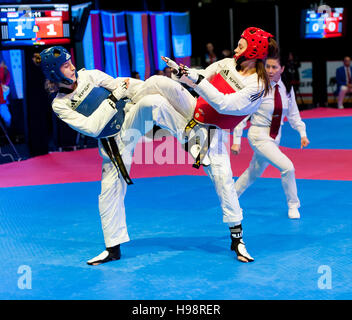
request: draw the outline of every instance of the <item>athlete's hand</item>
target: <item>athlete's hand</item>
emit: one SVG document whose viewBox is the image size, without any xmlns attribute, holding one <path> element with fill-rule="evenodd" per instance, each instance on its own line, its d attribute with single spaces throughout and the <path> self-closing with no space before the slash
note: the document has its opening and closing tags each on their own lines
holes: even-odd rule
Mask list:
<svg viewBox="0 0 352 320">
<path fill-rule="evenodd" d="M 302 137 L 301 140 L 301 148 L 306 147 L 308 146 L 310 142 L 307 137 Z"/>
<path fill-rule="evenodd" d="M 241 145 L 239 144 L 233 144 L 231 147 L 231 151 L 234 155 L 238 155 L 240 153 L 241 149 Z"/>
<path fill-rule="evenodd" d="M 188 76 L 187 77 L 188 73 L 187 71 L 184 67 L 188 68 L 187 67 L 183 65 L 178 65 L 176 62 L 167 57 L 161 56 L 162 60 L 165 61 L 168 66 L 172 69 L 171 76 L 172 79 L 182 83 L 186 84 L 191 87 L 193 87 L 195 86 L 193 80 L 192 82 Z"/>
<path fill-rule="evenodd" d="M 194 83 L 196 83 L 197 82 L 199 78 L 199 74 L 197 73 L 195 69 L 191 69 L 186 66 L 182 64 L 180 64 L 180 70 L 181 74 L 185 76 L 189 79 Z"/>
<path fill-rule="evenodd" d="M 119 82 L 119 83 L 117 87 L 112 93 L 116 99 L 117 100 L 119 100 L 125 97 L 127 97 L 128 93 L 127 90 L 129 86 L 129 79 L 125 79 L 124 81 Z"/>
<path fill-rule="evenodd" d="M 174 61 L 167 57 L 161 56 L 161 58 L 168 66 L 169 67 L 172 69 L 172 73 L 176 75 L 179 73 L 179 69 L 180 69 L 178 64 Z"/>
</svg>

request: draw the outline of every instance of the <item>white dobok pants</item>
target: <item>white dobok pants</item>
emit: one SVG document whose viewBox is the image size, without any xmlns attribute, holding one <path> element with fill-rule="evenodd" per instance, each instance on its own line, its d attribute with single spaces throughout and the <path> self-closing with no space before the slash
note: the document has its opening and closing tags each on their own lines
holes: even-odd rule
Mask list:
<svg viewBox="0 0 352 320">
<path fill-rule="evenodd" d="M 182 115 L 177 113 L 164 97 L 157 95 L 149 95 L 139 99 L 138 104 L 127 104 L 124 110 L 128 110 L 125 115 L 125 119 L 120 131 L 114 138 L 117 143 L 121 156 L 128 172 L 130 171 L 134 149 L 140 138 L 152 129 L 153 122 L 165 128 L 175 136 L 177 135 L 177 126 L 187 124 Z M 112 162 L 99 141 L 99 152 L 103 159 L 102 169 L 101 192 L 99 196 L 99 209 L 104 238 L 106 247 L 111 247 L 129 241 L 129 236 L 127 230 L 124 200 L 127 189 L 127 184 L 121 174 L 119 174 Z"/>
<path fill-rule="evenodd" d="M 167 129 L 176 137 L 180 138 L 187 124 L 193 117 L 194 110 L 197 100 L 179 83 L 165 76 L 153 76 L 146 80 L 142 87 L 132 99 L 135 102 L 150 94 L 160 94 L 155 98 L 161 100 L 157 104 L 159 108 L 159 112 L 153 112 L 154 120 L 160 127 Z M 223 216 L 223 222 L 227 223 L 238 222 L 243 219 L 242 212 L 238 200 L 235 188 L 229 155 L 225 143 L 229 135 L 221 130 L 216 130 L 209 149 L 208 154 L 210 161 L 210 165 L 203 168 L 213 183 L 221 205 Z"/>
<path fill-rule="evenodd" d="M 270 164 L 279 169 L 281 174 L 281 179 L 284 192 L 287 200 L 287 204 L 289 208 L 300 208 L 300 202 L 297 195 L 297 189 L 295 177 L 295 169 L 290 159 L 280 151 L 279 146 L 281 135 L 281 130 L 275 140 L 271 138 L 269 134 L 270 130 L 270 127 L 262 127 L 251 125 L 248 131 L 248 140 L 254 152 L 254 154 L 249 166 L 237 180 L 235 186 L 239 198 L 245 190 L 259 177 L 260 177 L 268 165 Z"/>
</svg>

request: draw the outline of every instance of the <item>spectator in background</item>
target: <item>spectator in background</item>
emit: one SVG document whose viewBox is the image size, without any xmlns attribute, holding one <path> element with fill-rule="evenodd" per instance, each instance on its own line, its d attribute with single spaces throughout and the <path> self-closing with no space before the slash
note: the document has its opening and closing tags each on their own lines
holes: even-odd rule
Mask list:
<svg viewBox="0 0 352 320">
<path fill-rule="evenodd" d="M 171 78 L 171 68 L 167 66 L 163 69 L 163 71 L 165 76 Z"/>
<path fill-rule="evenodd" d="M 8 127 L 9 128 L 11 124 L 11 116 L 7 103 L 7 98 L 9 94 L 10 90 L 9 89 L 10 77 L 11 79 L 10 74 L 6 65 L 4 61 L 1 61 L 0 66 L 0 80 L 1 84 L 0 89 L 0 116 L 4 122 L 7 128 Z"/>
<path fill-rule="evenodd" d="M 338 102 L 338 106 L 339 110 L 344 108 L 343 104 L 344 100 L 346 94 L 352 92 L 352 83 L 351 76 L 352 72 L 351 63 L 351 59 L 349 56 L 345 56 L 343 61 L 344 65 L 336 69 L 336 80 L 337 86 Z"/>
<path fill-rule="evenodd" d="M 299 89 L 300 79 L 299 73 L 299 69 L 301 65 L 301 64 L 297 57 L 291 52 L 289 52 L 285 66 L 285 72 L 287 76 L 287 79 L 293 87 L 296 94 Z"/>
<path fill-rule="evenodd" d="M 131 74 L 131 78 L 137 79 L 141 79 L 140 76 L 139 72 L 135 71 L 132 71 Z"/>
<path fill-rule="evenodd" d="M 214 48 L 213 44 L 210 42 L 206 44 L 205 62 L 204 65 L 205 69 L 207 67 L 218 60 Z"/>
</svg>

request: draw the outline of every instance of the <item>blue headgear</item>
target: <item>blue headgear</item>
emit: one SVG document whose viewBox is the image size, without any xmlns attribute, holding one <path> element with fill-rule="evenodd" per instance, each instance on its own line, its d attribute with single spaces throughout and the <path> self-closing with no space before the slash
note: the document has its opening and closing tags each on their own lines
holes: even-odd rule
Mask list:
<svg viewBox="0 0 352 320">
<path fill-rule="evenodd" d="M 60 70 L 61 65 L 71 59 L 71 55 L 69 53 L 64 47 L 60 46 L 54 46 L 44 50 L 40 53 L 41 61 L 40 65 L 43 72 L 46 78 L 51 81 L 56 83 L 61 82 L 65 84 L 73 84 L 72 80 L 64 76 Z M 76 79 L 78 75 L 76 70 Z"/>
</svg>

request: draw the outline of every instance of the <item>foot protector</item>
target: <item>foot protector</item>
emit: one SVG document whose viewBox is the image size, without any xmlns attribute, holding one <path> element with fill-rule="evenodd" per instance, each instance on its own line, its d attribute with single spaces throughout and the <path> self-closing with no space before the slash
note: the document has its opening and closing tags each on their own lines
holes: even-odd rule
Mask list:
<svg viewBox="0 0 352 320">
<path fill-rule="evenodd" d="M 253 262 L 254 260 L 249 254 L 246 249 L 245 244 L 242 239 L 235 239 L 231 237 L 232 241 L 231 246 L 231 250 L 234 251 L 235 251 L 238 260 L 245 263 L 249 262 Z"/>
<path fill-rule="evenodd" d="M 300 219 L 300 214 L 297 208 L 290 208 L 288 212 L 288 217 L 291 219 Z"/>
<path fill-rule="evenodd" d="M 96 266 L 101 264 L 116 260 L 119 260 L 121 256 L 120 245 L 118 245 L 113 247 L 107 248 L 100 254 L 94 258 L 88 261 L 87 262 L 88 265 Z"/>
</svg>

